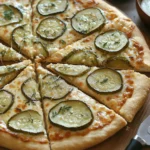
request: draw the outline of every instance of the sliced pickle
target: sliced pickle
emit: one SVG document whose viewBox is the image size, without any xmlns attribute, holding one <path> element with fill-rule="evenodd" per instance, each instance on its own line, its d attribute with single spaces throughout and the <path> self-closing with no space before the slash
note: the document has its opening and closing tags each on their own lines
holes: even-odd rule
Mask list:
<svg viewBox="0 0 150 150">
<path fill-rule="evenodd" d="M 84 34 L 88 34 L 104 25 L 105 21 L 105 19 L 100 9 L 96 8 L 88 8 L 80 11 L 76 14 L 75 15 L 72 19 L 71 21 L 72 25 L 72 26 L 76 31 L 81 33 Z"/>
<path fill-rule="evenodd" d="M 20 132 L 24 132 L 28 133 L 35 134 L 43 133 L 44 131 L 43 123 L 41 115 L 36 111 L 32 110 L 26 110 L 28 111 L 24 111 L 13 116 L 12 116 L 8 122 L 8 125 L 9 129 Z"/>
<path fill-rule="evenodd" d="M 20 10 L 13 6 L 5 4 L 1 4 L 0 7 L 0 17 L 1 15 L 0 20 L 0 26 L 3 26 L 11 24 L 18 23 L 21 21 L 22 21 L 23 17 L 23 16 Z"/>
<path fill-rule="evenodd" d="M 43 78 L 41 86 L 41 89 L 42 97 L 45 98 L 56 100 L 59 99 L 66 97 L 71 91 L 72 89 L 73 88 L 69 85 L 63 80 L 56 76 L 50 74 L 48 75 L 47 75 Z"/>
<path fill-rule="evenodd" d="M 26 31 L 26 25 L 21 25 L 23 26 L 20 26 L 14 29 L 12 33 L 12 38 L 13 42 L 17 45 L 17 47 L 21 49 L 22 48 L 24 47 L 32 44 L 32 38 L 30 33 L 28 32 L 30 31 Z"/>
<path fill-rule="evenodd" d="M 72 76 L 80 76 L 84 74 L 90 70 L 90 68 L 86 66 L 81 65 L 79 66 L 74 65 L 60 64 L 52 64 L 51 67 L 55 69 L 55 71 L 63 75 Z"/>
<path fill-rule="evenodd" d="M 22 92 L 26 98 L 27 98 L 29 102 L 32 101 L 30 102 L 39 101 L 41 97 L 40 96 L 39 90 L 37 89 L 39 89 L 38 85 L 34 79 L 30 78 L 28 79 L 22 84 L 21 88 Z"/>
<path fill-rule="evenodd" d="M 42 0 L 38 3 L 37 8 L 37 10 L 39 13 L 40 14 L 44 16 L 45 16 L 49 15 L 63 12 L 67 9 L 68 5 L 68 0 Z"/>
<path fill-rule="evenodd" d="M 74 51 L 73 51 L 66 56 L 64 57 L 62 61 L 65 63 L 79 65 L 93 66 L 97 66 L 98 64 L 97 57 L 93 52 L 84 50 L 76 50 Z"/>
<path fill-rule="evenodd" d="M 47 18 L 42 20 L 38 26 L 37 29 L 37 31 L 36 31 L 39 36 L 44 39 L 49 40 L 53 40 L 61 36 L 62 36 L 66 29 L 66 26 L 64 22 L 59 19 L 55 17 L 49 17 Z"/>
<path fill-rule="evenodd" d="M 34 48 L 36 49 L 37 53 L 37 54 L 41 55 L 40 54 L 45 57 L 48 56 L 48 52 L 45 46 L 40 42 L 34 42 Z"/>
<path fill-rule="evenodd" d="M 84 102 L 77 100 L 66 100 L 68 101 L 63 101 L 59 103 L 52 108 L 49 113 L 49 119 L 51 123 L 57 126 L 62 127 L 67 129 L 78 130 L 86 128 L 93 122 L 93 116 L 92 112 L 88 106 Z"/>
<path fill-rule="evenodd" d="M 122 77 L 120 73 L 114 70 L 107 68 L 101 68 L 103 69 L 98 69 L 90 74 L 87 78 L 87 83 L 89 87 L 99 93 L 108 93 L 117 92 L 121 90 L 123 86 L 123 81 Z"/>
<path fill-rule="evenodd" d="M 117 52 L 125 48 L 128 44 L 128 39 L 127 37 L 123 32 L 115 30 L 112 30 L 101 34 L 96 37 L 95 42 L 96 47 L 109 52 Z"/>
<path fill-rule="evenodd" d="M 16 52 L 13 48 L 9 47 L 6 46 L 0 43 L 0 58 L 1 62 L 4 61 L 11 62 L 11 61 L 15 62 L 16 61 L 21 61 L 26 59 L 20 54 Z"/>
<path fill-rule="evenodd" d="M 3 88 L 3 87 L 14 79 L 16 78 L 16 77 L 19 73 L 19 71 L 17 71 L 7 74 L 0 75 L 0 89 Z"/>
<path fill-rule="evenodd" d="M 8 91 L 4 90 L 0 90 L 0 114 L 2 114 L 8 111 L 9 109 L 12 105 L 14 101 L 14 95 Z"/>
<path fill-rule="evenodd" d="M 115 69 L 133 69 L 133 68 L 130 64 L 128 60 L 122 57 L 113 57 L 115 58 L 111 58 L 107 60 L 106 65 L 107 67 Z"/>
<path fill-rule="evenodd" d="M 10 65 L 4 66 L 0 66 L 0 75 L 5 74 L 12 73 L 10 72 L 21 70 L 23 69 L 31 63 L 29 60 L 25 60 L 22 62 Z"/>
</svg>

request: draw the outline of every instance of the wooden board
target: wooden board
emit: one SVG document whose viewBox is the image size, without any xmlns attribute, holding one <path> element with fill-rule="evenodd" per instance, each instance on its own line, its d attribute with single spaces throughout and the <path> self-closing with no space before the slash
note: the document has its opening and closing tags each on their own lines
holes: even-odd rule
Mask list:
<svg viewBox="0 0 150 150">
<path fill-rule="evenodd" d="M 150 93 L 149 96 L 145 104 L 138 113 L 134 119 L 132 123 L 128 124 L 126 127 L 109 139 L 102 143 L 92 148 L 88 149 L 89 150 L 125 150 L 125 149 L 129 142 L 135 135 L 139 126 L 144 119 L 149 115 L 150 115 Z M 135 4 L 135 0 L 108 0 L 106 1 L 115 6 L 122 11 L 135 22 L 142 32 L 150 48 L 150 29 L 149 29 L 143 24 L 138 15 L 136 9 Z M 150 150 L 150 147 L 144 147 L 143 150 Z M 150 73 L 146 73 L 146 75 L 150 77 Z M 5 150 L 7 149 L 1 148 L 0 149 L 1 150 Z"/>
</svg>

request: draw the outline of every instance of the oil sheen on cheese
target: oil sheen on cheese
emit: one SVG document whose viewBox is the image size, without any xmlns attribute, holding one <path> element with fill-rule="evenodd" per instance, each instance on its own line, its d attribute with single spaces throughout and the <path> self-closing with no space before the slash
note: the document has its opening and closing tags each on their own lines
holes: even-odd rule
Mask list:
<svg viewBox="0 0 150 150">
<path fill-rule="evenodd" d="M 150 16 L 150 0 L 142 0 L 141 5 L 142 10 L 143 9 L 146 14 Z"/>
</svg>

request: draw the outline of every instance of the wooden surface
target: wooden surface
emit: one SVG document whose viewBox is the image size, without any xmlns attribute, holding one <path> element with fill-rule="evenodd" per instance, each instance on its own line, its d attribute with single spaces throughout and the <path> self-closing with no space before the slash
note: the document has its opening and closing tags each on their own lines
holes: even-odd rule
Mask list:
<svg viewBox="0 0 150 150">
<path fill-rule="evenodd" d="M 149 96 L 145 104 L 138 113 L 134 119 L 132 123 L 129 124 L 123 129 L 115 135 L 109 139 L 102 143 L 94 147 L 89 149 L 90 150 L 125 150 L 126 147 L 131 139 L 132 138 L 133 138 L 141 122 L 149 115 L 150 115 L 150 93 Z M 136 9 L 135 4 L 135 0 L 107 0 L 109 3 L 115 6 L 125 13 L 128 16 L 135 22 L 142 32 L 150 48 L 150 29 L 143 24 L 138 15 Z M 143 150 L 150 150 L 150 147 L 144 147 Z M 5 150 L 7 149 L 0 148 L 0 150 Z M 148 75 L 150 78 L 150 73 L 145 74 Z"/>
</svg>

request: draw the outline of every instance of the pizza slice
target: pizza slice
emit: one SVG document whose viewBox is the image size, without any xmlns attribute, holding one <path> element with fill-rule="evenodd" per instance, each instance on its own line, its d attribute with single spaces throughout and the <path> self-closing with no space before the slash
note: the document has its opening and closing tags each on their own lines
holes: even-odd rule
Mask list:
<svg viewBox="0 0 150 150">
<path fill-rule="evenodd" d="M 29 60 L 25 60 L 22 62 L 10 65 L 0 66 L 0 88 L 1 88 L 11 81 L 25 68 L 30 64 L 31 64 L 31 61 Z"/>
<path fill-rule="evenodd" d="M 38 85 L 36 81 L 36 76 L 34 66 L 32 64 L 29 66 L 20 73 L 15 80 L 14 80 L 9 84 L 7 84 L 4 88 L 0 90 L 0 142 L 0 146 L 5 147 L 10 149 L 33 150 L 39 150 L 43 149 L 46 150 L 50 150 L 49 144 L 46 133 L 45 129 L 44 124 L 43 114 L 40 99 L 40 94 L 38 90 Z"/>
<path fill-rule="evenodd" d="M 111 69 L 107 68 L 89 67 L 82 65 L 78 65 L 58 64 L 51 64 L 46 67 L 59 75 L 62 77 L 70 83 L 74 85 L 86 93 L 90 95 L 116 112 L 125 118 L 128 122 L 132 121 L 136 113 L 137 113 L 144 103 L 148 95 L 150 87 L 150 79 L 146 76 L 142 74 L 135 72 L 132 70 L 124 70 L 118 71 Z"/>
<path fill-rule="evenodd" d="M 45 48 L 49 53 L 50 55 L 54 52 L 69 45 L 78 40 L 96 31 L 99 32 L 103 27 L 108 22 L 119 16 L 116 13 L 116 9 L 105 2 L 103 1 L 93 0 L 91 1 L 87 0 L 81 1 L 83 0 L 61 0 L 57 1 L 49 0 L 34 0 L 32 4 L 33 12 L 33 20 L 32 18 L 33 26 L 33 31 L 34 35 L 38 37 L 39 41 L 43 44 Z"/>
<path fill-rule="evenodd" d="M 126 121 L 120 116 L 113 111 L 107 108 L 103 105 L 99 103 L 76 88 L 66 83 L 64 80 L 48 71 L 43 68 L 38 64 L 37 67 L 38 79 L 40 84 L 40 88 L 44 110 L 45 117 L 48 135 L 50 140 L 51 148 L 54 150 L 82 150 L 88 148 L 97 144 L 105 140 L 114 134 L 126 125 Z"/>
<path fill-rule="evenodd" d="M 6 62 L 4 61 L 13 62 L 25 60 L 25 57 L 21 55 L 21 54 L 17 52 L 11 47 L 11 48 L 6 46 L 1 43 L 0 44 L 0 60 L 3 64 L 3 61 Z"/>
<path fill-rule="evenodd" d="M 142 36 L 136 37 L 128 38 L 126 33 L 123 32 L 115 29 L 113 30 L 104 31 L 104 32 L 100 34 L 99 33 L 95 33 L 68 46 L 56 52 L 46 59 L 45 62 L 60 63 L 64 63 L 78 65 L 96 66 L 105 67 L 109 67 L 115 69 L 133 69 L 139 71 L 149 72 L 150 70 L 150 63 L 149 59 L 150 55 L 150 51 Z"/>
<path fill-rule="evenodd" d="M 45 55 L 46 52 L 39 46 L 40 47 L 37 51 L 36 49 L 37 45 L 37 42 L 34 43 L 35 39 L 36 39 L 32 34 L 32 30 L 31 15 L 32 17 L 31 1 L 29 0 L 25 0 L 27 1 L 22 0 L 18 1 L 18 0 L 11 1 L 7 0 L 1 0 L 0 3 L 0 17 L 1 15 L 0 24 L 0 39 L 11 47 L 15 48 L 18 52 L 23 54 L 28 57 L 32 59 L 37 55 Z"/>
</svg>

